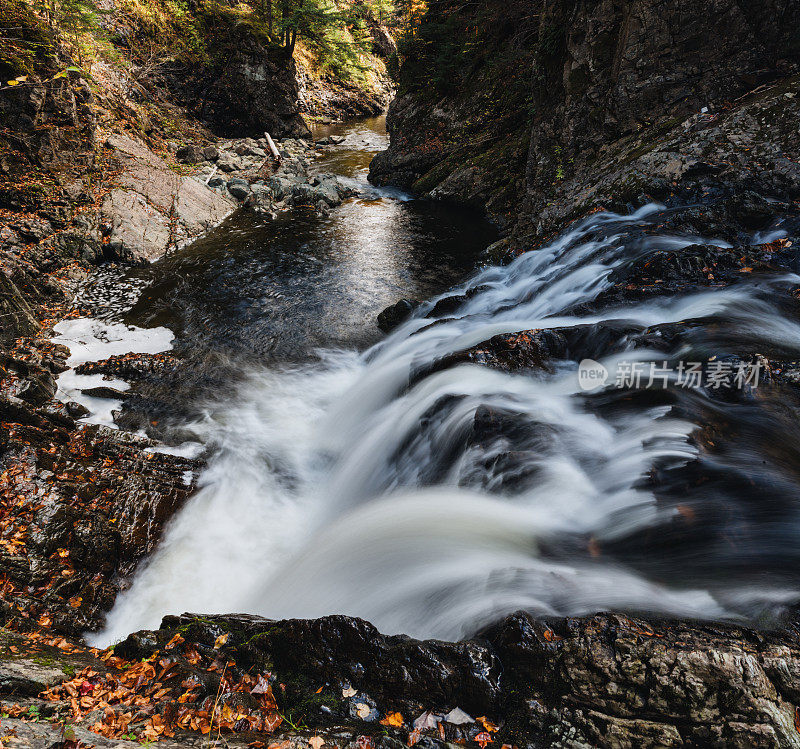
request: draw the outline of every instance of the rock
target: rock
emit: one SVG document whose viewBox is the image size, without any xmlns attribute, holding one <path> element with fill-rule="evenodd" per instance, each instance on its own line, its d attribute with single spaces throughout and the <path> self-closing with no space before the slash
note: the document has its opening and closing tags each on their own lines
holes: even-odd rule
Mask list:
<svg viewBox="0 0 800 749">
<path fill-rule="evenodd" d="M 22 399 L 35 405 L 42 405 L 51 399 L 54 395 L 56 391 L 56 383 L 52 373 L 44 369 L 29 373 L 22 382 L 18 395 Z"/>
<path fill-rule="evenodd" d="M 50 222 L 35 217 L 16 222 L 11 224 L 11 228 L 26 242 L 39 242 L 54 231 Z"/>
<path fill-rule="evenodd" d="M 237 27 L 236 33 L 220 42 L 217 53 L 224 64 L 201 64 L 167 77 L 166 82 L 174 95 L 188 106 L 201 112 L 204 120 L 212 124 L 215 129 L 242 136 L 269 132 L 274 138 L 309 135 L 309 130 L 299 110 L 298 72 L 295 61 L 280 48 L 266 43 L 258 36 L 245 28 Z"/>
<path fill-rule="evenodd" d="M 235 178 L 227 181 L 227 190 L 232 196 L 241 201 L 246 199 L 250 194 L 251 190 L 249 184 L 245 179 Z"/>
<path fill-rule="evenodd" d="M 247 207 L 263 212 L 268 211 L 272 208 L 274 195 L 272 189 L 265 185 L 256 185 L 251 186 L 251 193 L 247 200 Z"/>
<path fill-rule="evenodd" d="M 108 138 L 107 144 L 114 152 L 112 157 L 120 169 L 119 186 L 106 196 L 100 212 L 108 245 L 98 245 L 95 249 L 102 257 L 104 251 L 112 252 L 119 259 L 151 260 L 161 256 L 169 249 L 201 235 L 211 226 L 218 224 L 236 208 L 235 203 L 211 190 L 191 177 L 175 174 L 164 161 L 143 145 L 125 136 L 115 135 Z"/>
<path fill-rule="evenodd" d="M 419 303 L 413 300 L 405 299 L 401 300 L 383 310 L 377 317 L 377 323 L 379 328 L 384 332 L 389 332 L 407 320 L 419 304 Z"/>
<path fill-rule="evenodd" d="M 759 633 L 729 625 L 694 624 L 609 614 L 543 621 L 519 612 L 478 633 L 474 638 L 455 643 L 382 635 L 365 621 L 337 615 L 311 620 L 272 621 L 249 615 L 203 616 L 192 614 L 165 617 L 159 631 L 134 633 L 115 647 L 115 656 L 136 660 L 159 656 L 177 633 L 188 647 L 212 660 L 221 635 L 230 674 L 266 668 L 283 687 L 278 698 L 282 711 L 302 711 L 309 730 L 322 730 L 333 723 L 369 737 L 376 717 L 398 711 L 404 717 L 405 727 L 391 732 L 403 746 L 412 727 L 419 732 L 414 739 L 423 746 L 438 747 L 441 741 L 473 743 L 487 721 L 497 728 L 491 735 L 499 745 L 629 748 L 680 746 L 796 747 L 800 742 L 794 724 L 794 704 L 800 691 L 800 640 L 793 629 Z M 197 672 L 179 650 L 169 657 L 177 661 L 176 676 Z M 219 682 L 201 680 L 197 691 L 213 698 Z"/>
<path fill-rule="evenodd" d="M 202 152 L 203 159 L 207 161 L 216 161 L 219 157 L 219 150 L 214 146 L 208 146 L 203 147 Z"/>
<path fill-rule="evenodd" d="M 369 179 L 376 184 L 394 184 L 416 193 L 488 210 L 511 240 L 514 249 L 526 247 L 597 207 L 624 211 L 653 199 L 663 200 L 675 193 L 674 184 L 706 183 L 694 195 L 710 197 L 712 184 L 730 183 L 730 176 L 740 174 L 745 189 L 758 182 L 762 186 L 730 209 L 738 224 L 757 230 L 770 219 L 769 202 L 780 190 L 771 165 L 779 154 L 797 154 L 796 97 L 787 99 L 784 93 L 795 93 L 800 48 L 789 41 L 790 29 L 800 24 L 800 8 L 788 0 L 757 0 L 744 8 L 735 0 L 720 0 L 713 12 L 684 0 L 666 10 L 657 0 L 586 5 L 557 0 L 542 6 L 540 14 L 528 15 L 520 8 L 496 25 L 473 13 L 462 13 L 447 38 L 471 39 L 476 32 L 482 44 L 526 50 L 535 61 L 529 74 L 518 75 L 514 55 L 492 56 L 492 64 L 455 75 L 453 86 L 445 86 L 424 72 L 437 69 L 446 41 L 433 42 L 406 64 L 409 80 L 389 109 L 390 148 L 373 159 Z M 427 15 L 420 35 L 430 32 L 456 7 L 456 0 L 445 0 L 435 13 Z M 487 80 L 503 81 L 504 94 L 488 110 L 481 98 L 488 91 Z M 800 180 L 795 166 L 786 165 L 788 181 L 795 193 Z M 773 22 L 776 12 L 790 16 L 790 24 Z M 484 137 L 478 154 L 468 144 Z M 769 94 L 768 83 L 782 77 L 783 81 Z M 484 122 L 477 129 L 465 122 Z"/>
<path fill-rule="evenodd" d="M 241 169 L 241 164 L 239 160 L 227 153 L 223 153 L 218 157 L 217 166 L 221 171 L 228 173 Z"/>
<path fill-rule="evenodd" d="M 82 405 L 74 401 L 70 401 L 65 404 L 67 412 L 71 418 L 77 420 L 86 416 L 89 415 L 90 411 Z"/>
<path fill-rule="evenodd" d="M 4 273 L 0 271 L 0 336 L 7 342 L 19 337 L 33 335 L 39 330 L 40 326 L 25 298 L 10 278 Z"/>
<path fill-rule="evenodd" d="M 270 178 L 266 184 L 271 190 L 276 200 L 280 201 L 289 196 L 299 180 L 290 178 L 289 176 L 279 174 Z"/>
<path fill-rule="evenodd" d="M 6 660 L 0 661 L 0 692 L 15 697 L 36 696 L 45 689 L 64 680 L 65 674 L 60 668 L 40 663 L 28 658 L 21 658 L 14 660 Z"/>
<path fill-rule="evenodd" d="M 125 392 L 117 389 L 106 386 L 98 386 L 96 387 L 82 389 L 81 392 L 85 395 L 92 397 L 119 400 L 124 399 L 126 396 Z"/>
<path fill-rule="evenodd" d="M 295 205 L 314 205 L 320 198 L 318 191 L 315 187 L 304 182 L 293 184 L 291 189 L 290 200 Z"/>
<path fill-rule="evenodd" d="M 203 148 L 194 144 L 190 144 L 179 148 L 176 152 L 176 160 L 183 163 L 194 164 L 200 163 L 206 159 Z"/>
</svg>

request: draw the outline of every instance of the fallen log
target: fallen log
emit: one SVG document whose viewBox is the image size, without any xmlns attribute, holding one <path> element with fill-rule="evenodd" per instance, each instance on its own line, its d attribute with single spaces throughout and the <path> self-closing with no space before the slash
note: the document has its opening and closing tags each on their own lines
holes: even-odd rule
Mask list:
<svg viewBox="0 0 800 749">
<path fill-rule="evenodd" d="M 280 162 L 281 158 L 280 154 L 272 138 L 268 132 L 264 133 L 268 146 L 268 148 L 274 160 Z"/>
</svg>

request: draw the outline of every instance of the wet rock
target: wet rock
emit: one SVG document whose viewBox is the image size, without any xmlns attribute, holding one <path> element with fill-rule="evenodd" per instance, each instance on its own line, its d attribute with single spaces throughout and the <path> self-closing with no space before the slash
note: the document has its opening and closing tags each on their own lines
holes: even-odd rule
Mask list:
<svg viewBox="0 0 800 749">
<path fill-rule="evenodd" d="M 246 199 L 250 194 L 251 190 L 249 184 L 246 180 L 239 178 L 235 178 L 227 182 L 227 191 L 235 198 L 241 201 Z"/>
<path fill-rule="evenodd" d="M 179 362 L 177 358 L 168 354 L 144 354 L 135 353 L 131 354 L 115 355 L 108 358 L 94 362 L 89 362 L 79 365 L 75 369 L 76 373 L 82 375 L 102 374 L 127 380 L 135 380 L 144 378 L 154 374 L 160 374 L 177 369 Z"/>
<path fill-rule="evenodd" d="M 548 369 L 552 361 L 565 358 L 568 352 L 567 339 L 560 330 L 534 330 L 511 334 L 502 334 L 463 352 L 456 353 L 437 361 L 434 371 L 467 362 L 479 364 L 507 371 L 519 371 Z"/>
<path fill-rule="evenodd" d="M 34 696 L 53 685 L 61 682 L 64 678 L 64 673 L 60 668 L 44 664 L 27 658 L 0 660 L 0 693 L 15 697 Z"/>
<path fill-rule="evenodd" d="M 477 33 L 483 42 L 527 51 L 535 61 L 529 76 L 516 76 L 514 55 L 493 56 L 491 69 L 472 70 L 448 89 L 420 71 L 435 70 L 445 42 L 434 42 L 406 65 L 410 83 L 390 106 L 387 122 L 391 138 L 389 150 L 374 157 L 369 178 L 376 184 L 395 184 L 418 193 L 487 209 L 511 237 L 513 251 L 523 250 L 576 218 L 598 208 L 626 211 L 652 200 L 668 201 L 680 186 L 696 185 L 695 195 L 707 205 L 717 189 L 738 181 L 742 188 L 731 204 L 730 220 L 751 231 L 763 228 L 770 219 L 769 202 L 787 191 L 796 194 L 800 180 L 796 166 L 783 161 L 787 153 L 796 162 L 798 143 L 796 128 L 798 49 L 785 22 L 774 24 L 775 12 L 788 14 L 793 29 L 800 20 L 793 2 L 760 0 L 745 8 L 733 0 L 722 0 L 711 12 L 683 0 L 666 12 L 657 1 L 586 6 L 558 0 L 531 17 L 519 9 L 506 10 L 502 25 L 482 24 L 472 13 L 460 13 L 453 35 Z M 487 110 L 482 98 L 497 80 L 503 80 L 503 95 Z M 455 4 L 448 1 L 422 24 L 432 30 Z M 483 137 L 479 155 L 468 145 Z M 713 48 L 698 39 L 715 39 Z M 530 118 L 531 101 L 537 114 Z"/>
<path fill-rule="evenodd" d="M 274 196 L 272 188 L 262 184 L 260 185 L 256 184 L 251 186 L 251 193 L 247 200 L 247 207 L 260 211 L 268 211 L 272 209 L 273 205 Z"/>
<path fill-rule="evenodd" d="M 55 379 L 52 373 L 43 369 L 37 371 L 31 372 L 24 380 L 18 394 L 20 398 L 34 405 L 42 405 L 51 399 L 54 395 L 56 391 L 56 384 Z"/>
<path fill-rule="evenodd" d="M 323 730 L 332 725 L 370 736 L 375 716 L 400 711 L 405 724 L 386 733 L 406 745 L 411 730 L 416 728 L 415 742 L 438 747 L 444 731 L 445 741 L 470 743 L 489 721 L 497 745 L 630 747 L 659 746 L 758 746 L 795 747 L 800 743 L 794 724 L 794 702 L 799 689 L 800 642 L 792 629 L 761 633 L 726 625 L 694 624 L 609 614 L 578 618 L 538 620 L 526 613 L 517 613 L 459 644 L 382 635 L 364 621 L 341 616 L 310 620 L 271 621 L 248 615 L 212 616 L 166 616 L 159 631 L 134 633 L 114 648 L 117 656 L 138 660 L 158 654 L 177 634 L 198 653 L 214 659 L 221 635 L 223 656 L 233 670 L 268 671 L 283 688 L 275 693 L 281 711 L 302 714 L 310 729 Z M 200 688 L 213 696 L 215 687 L 213 679 Z"/>
<path fill-rule="evenodd" d="M 206 160 L 203 147 L 193 144 L 188 144 L 178 149 L 175 154 L 176 158 L 179 162 L 190 164 L 196 164 Z"/>
<path fill-rule="evenodd" d="M 10 278 L 4 273 L 0 271 L 0 335 L 6 342 L 22 336 L 29 336 L 34 334 L 38 331 L 40 326 L 25 298 Z"/>
<path fill-rule="evenodd" d="M 71 401 L 65 404 L 66 409 L 70 417 L 76 420 L 86 416 L 90 413 L 88 409 L 82 405 L 73 401 Z"/>
<path fill-rule="evenodd" d="M 108 386 L 95 386 L 97 387 L 87 388 L 80 391 L 84 394 L 91 397 L 111 399 L 123 399 L 127 396 L 125 392 Z"/>
<path fill-rule="evenodd" d="M 380 330 L 388 333 L 409 318 L 419 303 L 413 300 L 406 299 L 402 299 L 383 310 L 377 317 L 377 324 Z"/>
</svg>

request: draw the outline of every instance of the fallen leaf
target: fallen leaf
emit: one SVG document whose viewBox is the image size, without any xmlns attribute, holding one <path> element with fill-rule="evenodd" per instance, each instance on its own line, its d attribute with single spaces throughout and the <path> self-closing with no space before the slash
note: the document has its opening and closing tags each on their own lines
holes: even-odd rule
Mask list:
<svg viewBox="0 0 800 749">
<path fill-rule="evenodd" d="M 268 681 L 263 675 L 259 674 L 257 681 L 255 685 L 250 691 L 251 694 L 267 694 L 271 693 L 271 689 Z"/>
<path fill-rule="evenodd" d="M 410 748 L 420 741 L 421 737 L 421 731 L 416 728 L 409 733 L 409 735 L 407 744 Z"/>
<path fill-rule="evenodd" d="M 397 727 L 402 727 L 404 724 L 404 720 L 402 714 L 399 712 L 394 712 L 386 715 L 380 722 L 383 725 Z"/>
<path fill-rule="evenodd" d="M 438 724 L 441 720 L 440 716 L 434 714 L 430 711 L 426 711 L 416 718 L 414 722 L 414 728 L 420 731 L 428 729 L 435 729 Z"/>
<path fill-rule="evenodd" d="M 474 741 L 480 745 L 481 749 L 485 749 L 486 745 L 492 742 L 493 740 L 490 734 L 484 731 L 478 734 L 474 737 Z"/>
<path fill-rule="evenodd" d="M 165 650 L 169 650 L 184 642 L 184 638 L 178 633 L 165 645 Z"/>
<path fill-rule="evenodd" d="M 214 649 L 218 649 L 225 645 L 229 637 L 229 633 L 224 633 L 216 638 L 214 645 Z"/>
<path fill-rule="evenodd" d="M 371 713 L 371 708 L 367 704 L 363 703 L 356 703 L 357 714 L 360 718 L 365 719 L 369 717 Z"/>
<path fill-rule="evenodd" d="M 313 749 L 319 749 L 326 742 L 320 737 L 315 735 L 315 736 L 307 740 L 309 744 Z"/>
<path fill-rule="evenodd" d="M 357 692 L 358 691 L 351 687 L 347 687 L 342 690 L 342 696 L 345 698 L 349 698 L 355 696 Z"/>
<path fill-rule="evenodd" d="M 499 726 L 495 724 L 490 721 L 484 716 L 479 716 L 476 720 L 482 724 L 484 728 L 487 732 L 496 732 L 499 730 Z"/>
<path fill-rule="evenodd" d="M 449 723 L 456 725 L 461 725 L 469 723 L 475 723 L 474 719 L 461 709 L 457 707 L 444 716 L 444 720 Z"/>
</svg>

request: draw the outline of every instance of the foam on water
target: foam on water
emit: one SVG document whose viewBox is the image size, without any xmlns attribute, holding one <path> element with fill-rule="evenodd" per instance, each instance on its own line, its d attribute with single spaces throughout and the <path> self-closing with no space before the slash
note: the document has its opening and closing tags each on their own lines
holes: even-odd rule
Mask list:
<svg viewBox="0 0 800 749">
<path fill-rule="evenodd" d="M 130 384 L 118 378 L 107 378 L 102 375 L 78 375 L 73 369 L 84 363 L 100 361 L 114 355 L 133 353 L 158 353 L 169 350 L 174 336 L 170 330 L 162 327 L 145 329 L 119 323 L 111 323 L 89 318 L 70 318 L 55 324 L 53 342 L 67 347 L 71 353 L 66 362 L 70 368 L 58 376 L 56 397 L 63 402 L 76 402 L 88 409 L 89 413 L 80 422 L 114 426 L 113 411 L 119 410 L 122 404 L 120 400 L 87 396 L 81 391 L 100 386 L 108 387 L 121 391 L 129 390 Z"/>
</svg>

